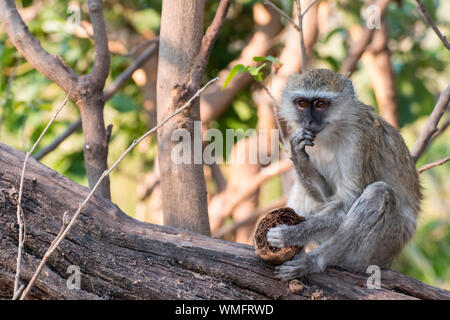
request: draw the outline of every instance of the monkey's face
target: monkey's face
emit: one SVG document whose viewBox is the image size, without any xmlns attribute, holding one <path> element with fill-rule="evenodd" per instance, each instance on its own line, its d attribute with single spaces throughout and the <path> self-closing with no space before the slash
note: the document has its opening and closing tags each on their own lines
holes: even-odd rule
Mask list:
<svg viewBox="0 0 450 320">
<path fill-rule="evenodd" d="M 317 134 L 324 129 L 326 122 L 327 112 L 330 107 L 331 103 L 330 99 L 320 98 L 312 98 L 296 97 L 292 102 L 292 104 L 295 108 L 297 115 L 298 120 L 301 127 L 314 133 Z"/>
<path fill-rule="evenodd" d="M 353 112 L 356 99 L 351 81 L 342 75 L 326 69 L 314 69 L 302 74 L 293 74 L 288 80 L 283 95 L 283 101 L 279 112 L 281 117 L 286 121 L 292 131 L 296 131 L 300 129 L 306 129 L 315 133 L 316 135 L 321 132 L 320 137 L 328 136 L 333 137 L 337 129 L 343 122 L 347 121 L 348 115 Z"/>
</svg>

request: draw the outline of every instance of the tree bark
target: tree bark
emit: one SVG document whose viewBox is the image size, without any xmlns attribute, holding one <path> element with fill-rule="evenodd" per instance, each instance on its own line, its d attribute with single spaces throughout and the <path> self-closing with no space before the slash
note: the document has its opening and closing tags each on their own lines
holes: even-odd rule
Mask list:
<svg viewBox="0 0 450 320">
<path fill-rule="evenodd" d="M 159 226 L 140 222 L 129 217 L 116 206 L 102 197 L 94 196 L 81 214 L 76 224 L 54 254 L 50 257 L 28 298 L 35 299 L 417 299 L 450 299 L 450 291 L 433 287 L 391 270 L 383 270 L 381 274 L 381 289 L 367 289 L 366 283 L 368 275 L 351 273 L 342 270 L 328 269 L 325 273 L 310 275 L 302 279 L 284 283 L 274 278 L 273 267 L 256 257 L 251 246 L 216 239 L 176 228 Z M 60 228 L 63 212 L 68 211 L 72 215 L 89 192 L 88 188 L 79 185 L 30 158 L 26 174 L 22 204 L 26 223 L 26 236 L 21 277 L 23 284 L 29 281 L 42 256 Z M 18 187 L 24 154 L 0 143 L 0 298 L 9 300 L 12 296 L 17 248 L 16 204 Z M 67 286 L 67 278 L 72 275 L 66 271 L 70 265 L 80 266 L 82 288 L 69 290 Z"/>
<path fill-rule="evenodd" d="M 108 169 L 107 161 L 109 140 L 111 132 L 105 129 L 103 112 L 104 108 L 104 101 L 102 92 L 100 87 L 100 91 L 93 95 L 87 100 L 79 102 L 84 139 L 84 145 L 83 149 L 84 153 L 84 161 L 88 179 L 89 187 L 93 188 L 101 176 L 104 171 Z M 96 193 L 103 196 L 108 199 L 111 199 L 110 190 L 110 183 L 109 179 L 105 179 L 96 191 Z"/>
<path fill-rule="evenodd" d="M 203 234 L 210 234 L 210 230 L 207 207 L 206 188 L 202 163 L 194 163 L 194 135 L 194 121 L 200 121 L 199 99 L 192 103 L 190 108 L 172 120 L 158 132 L 158 156 L 161 179 L 162 200 L 165 225 L 175 226 Z M 186 86 L 192 71 L 191 67 L 195 58 L 199 52 L 203 33 L 203 23 L 204 1 L 178 0 L 165 0 L 163 4 L 161 19 L 161 27 L 158 68 L 157 91 L 157 114 L 159 123 L 180 106 L 184 104 L 190 96 Z M 191 138 L 191 164 L 175 164 L 171 159 L 171 154 L 174 147 L 178 142 L 171 142 L 172 132 L 178 129 L 187 129 Z"/>
</svg>

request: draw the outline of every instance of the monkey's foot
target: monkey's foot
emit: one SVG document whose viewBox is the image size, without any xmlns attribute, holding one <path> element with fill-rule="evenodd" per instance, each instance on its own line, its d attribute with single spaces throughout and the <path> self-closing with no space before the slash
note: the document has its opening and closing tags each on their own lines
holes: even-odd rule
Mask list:
<svg viewBox="0 0 450 320">
<path fill-rule="evenodd" d="M 288 239 L 288 232 L 290 227 L 284 224 L 282 224 L 270 229 L 267 233 L 267 240 L 270 246 L 277 248 L 282 248 L 289 245 L 291 245 L 287 243 Z"/>
<path fill-rule="evenodd" d="M 286 262 L 275 268 L 276 277 L 283 281 L 287 281 L 304 276 L 310 273 L 320 272 L 320 271 L 316 264 L 311 256 L 305 253 L 300 253 L 302 254 L 297 255 L 294 259 Z"/>
</svg>

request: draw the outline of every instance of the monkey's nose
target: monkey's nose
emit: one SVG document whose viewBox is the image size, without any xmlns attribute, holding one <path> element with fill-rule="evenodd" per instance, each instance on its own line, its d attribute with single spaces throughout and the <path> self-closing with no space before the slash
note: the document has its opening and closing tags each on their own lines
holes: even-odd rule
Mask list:
<svg viewBox="0 0 450 320">
<path fill-rule="evenodd" d="M 321 130 L 320 125 L 316 124 L 318 123 L 312 122 L 308 122 L 305 126 L 304 124 L 304 129 L 305 129 L 312 132 L 312 133 L 316 134 Z"/>
</svg>

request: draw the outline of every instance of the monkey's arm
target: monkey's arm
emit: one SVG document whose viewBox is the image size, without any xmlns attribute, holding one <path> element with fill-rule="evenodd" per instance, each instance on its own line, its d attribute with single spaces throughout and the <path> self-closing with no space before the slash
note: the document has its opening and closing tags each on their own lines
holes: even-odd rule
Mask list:
<svg viewBox="0 0 450 320">
<path fill-rule="evenodd" d="M 299 176 L 301 181 L 309 195 L 317 201 L 323 203 L 333 194 L 331 188 L 323 176 L 317 171 L 305 150 L 305 146 L 314 146 L 313 139 L 314 141 L 315 136 L 312 132 L 303 129 L 292 135 L 290 141 L 292 154 L 291 158 L 294 164 L 296 171 Z"/>
<path fill-rule="evenodd" d="M 327 206 L 317 214 L 310 217 L 300 224 L 292 226 L 280 225 L 269 230 L 267 234 L 267 240 L 271 246 L 280 248 L 291 245 L 303 246 L 312 241 L 321 241 L 327 238 L 336 232 L 345 217 L 345 212 L 342 203 L 338 201 L 332 201 L 327 204 Z"/>
</svg>

